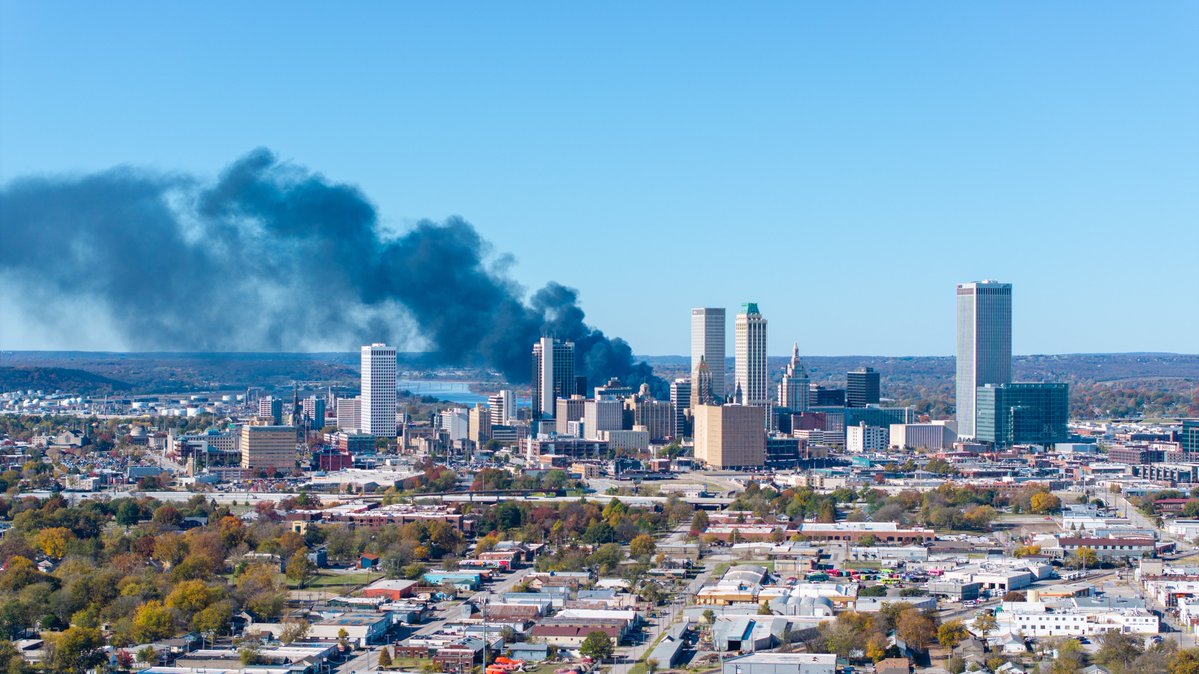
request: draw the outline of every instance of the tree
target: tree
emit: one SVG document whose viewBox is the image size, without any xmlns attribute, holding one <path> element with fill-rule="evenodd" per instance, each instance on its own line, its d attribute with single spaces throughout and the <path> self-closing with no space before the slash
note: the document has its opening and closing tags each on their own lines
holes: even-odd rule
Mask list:
<svg viewBox="0 0 1199 674">
<path fill-rule="evenodd" d="M 105 645 L 104 637 L 97 628 L 72 627 L 52 637 L 52 646 L 54 671 L 74 674 L 83 672 L 104 662 L 105 656 L 103 649 Z"/>
<path fill-rule="evenodd" d="M 869 638 L 866 645 L 866 656 L 873 662 L 877 663 L 886 657 L 887 650 L 889 645 L 885 636 L 875 633 Z"/>
<path fill-rule="evenodd" d="M 986 639 L 988 635 L 998 629 L 997 620 L 994 613 L 988 611 L 978 615 L 973 622 L 973 629 L 978 635 Z"/>
<path fill-rule="evenodd" d="M 296 641 L 306 638 L 311 626 L 307 620 L 300 619 L 298 620 L 285 620 L 282 624 L 279 640 L 284 644 L 290 644 Z"/>
<path fill-rule="evenodd" d="M 135 614 L 133 620 L 134 638 L 141 643 L 169 637 L 175 633 L 174 619 L 170 610 L 157 600 L 147 602 L 140 607 Z"/>
<path fill-rule="evenodd" d="M 131 526 L 135 525 L 140 521 L 141 515 L 141 510 L 137 504 L 133 499 L 123 499 L 117 507 L 115 517 L 117 523 L 126 526 Z"/>
<path fill-rule="evenodd" d="M 614 649 L 611 637 L 605 632 L 597 630 L 589 633 L 581 644 L 580 651 L 581 655 L 600 661 L 612 657 Z"/>
<path fill-rule="evenodd" d="M 139 650 L 137 653 L 137 659 L 141 662 L 149 664 L 153 664 L 157 662 L 158 654 L 156 650 L 151 646 L 147 645 Z"/>
<path fill-rule="evenodd" d="M 229 627 L 233 614 L 232 606 L 228 602 L 222 601 L 208 606 L 196 614 L 192 622 L 192 628 L 198 632 L 207 635 L 209 639 L 220 634 Z"/>
<path fill-rule="evenodd" d="M 1099 559 L 1097 554 L 1094 549 L 1086 546 L 1081 546 L 1074 552 L 1078 565 L 1084 569 L 1088 569 L 1098 565 Z"/>
<path fill-rule="evenodd" d="M 1199 674 L 1199 648 L 1191 648 L 1179 651 L 1169 660 L 1169 674 Z"/>
<path fill-rule="evenodd" d="M 316 566 L 308 557 L 306 549 L 301 549 L 296 551 L 288 561 L 286 569 L 286 577 L 291 581 L 296 583 L 300 588 L 304 588 L 316 576 Z"/>
<path fill-rule="evenodd" d="M 392 667 L 393 661 L 391 655 L 387 646 L 384 646 L 381 650 L 379 655 L 377 664 L 379 668 L 387 669 Z"/>
<path fill-rule="evenodd" d="M 1041 551 L 1041 547 L 1037 545 L 1023 545 L 1016 548 L 1013 555 L 1018 558 L 1039 555 Z"/>
<path fill-rule="evenodd" d="M 848 656 L 851 651 L 860 647 L 860 636 L 850 620 L 840 619 L 823 623 L 819 625 L 820 634 L 825 638 L 825 650 L 843 657 Z"/>
<path fill-rule="evenodd" d="M 699 535 L 705 532 L 709 526 L 709 517 L 707 511 L 703 510 L 696 510 L 695 514 L 693 515 L 690 530 L 691 535 Z"/>
<path fill-rule="evenodd" d="M 1002 602 L 1015 602 L 1017 603 L 1026 601 L 1027 597 L 1026 593 L 1019 591 L 1008 591 L 1002 598 Z"/>
<path fill-rule="evenodd" d="M 1110 630 L 1103 633 L 1100 638 L 1100 647 L 1093 659 L 1100 664 L 1126 671 L 1132 663 L 1145 652 L 1139 635 L 1124 634 L 1114 630 Z"/>
<path fill-rule="evenodd" d="M 37 545 L 47 556 L 58 559 L 65 557 L 67 553 L 68 545 L 76 538 L 70 529 L 63 527 L 54 527 L 41 530 L 37 536 Z"/>
<path fill-rule="evenodd" d="M 218 593 L 215 588 L 211 588 L 204 582 L 200 580 L 187 580 L 179 583 L 167 597 L 165 601 L 166 606 L 180 610 L 190 615 L 200 611 L 216 600 Z"/>
<path fill-rule="evenodd" d="M 913 608 L 905 611 L 900 615 L 896 628 L 897 633 L 909 646 L 918 650 L 924 650 L 937 636 L 937 628 L 933 619 L 924 615 L 919 611 Z"/>
<path fill-rule="evenodd" d="M 925 464 L 924 469 L 929 472 L 941 475 L 956 473 L 956 469 L 949 463 L 943 459 L 935 458 L 929 461 Z"/>
<path fill-rule="evenodd" d="M 1036 513 L 1043 514 L 1049 514 L 1057 512 L 1061 510 L 1061 502 L 1060 498 L 1047 491 L 1040 491 L 1032 495 L 1030 502 L 1031 509 Z"/>
<path fill-rule="evenodd" d="M 656 543 L 654 537 L 648 534 L 640 534 L 634 538 L 630 543 L 630 556 L 638 558 L 647 558 L 653 555 L 656 550 Z"/>
<path fill-rule="evenodd" d="M 1054 644 L 1057 655 L 1048 671 L 1052 674 L 1075 674 L 1082 666 L 1082 650 L 1080 642 L 1075 639 L 1061 639 Z"/>
<path fill-rule="evenodd" d="M 959 619 L 944 622 L 939 628 L 937 634 L 937 638 L 942 647 L 948 649 L 952 652 L 960 643 L 969 637 L 969 633 L 963 621 Z"/>
<path fill-rule="evenodd" d="M 716 617 L 715 612 L 711 609 L 705 609 L 702 615 L 703 615 L 704 620 L 708 625 L 714 624 Z"/>
</svg>

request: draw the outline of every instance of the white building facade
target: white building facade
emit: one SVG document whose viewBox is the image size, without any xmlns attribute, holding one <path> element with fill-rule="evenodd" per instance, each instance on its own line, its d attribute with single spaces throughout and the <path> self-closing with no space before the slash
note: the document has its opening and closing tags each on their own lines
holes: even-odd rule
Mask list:
<svg viewBox="0 0 1199 674">
<path fill-rule="evenodd" d="M 957 431 L 960 438 L 971 439 L 975 436 L 977 388 L 982 385 L 1011 383 L 1012 355 L 1011 339 L 1012 307 L 1011 284 L 989 281 L 957 284 L 957 343 L 956 388 Z"/>
<path fill-rule="evenodd" d="M 692 308 L 691 313 L 691 357 L 690 368 L 693 378 L 702 357 L 711 369 L 711 385 L 712 394 L 722 400 L 727 394 L 725 383 L 726 355 L 726 310 L 722 308 Z"/>
<path fill-rule="evenodd" d="M 766 406 L 770 404 L 767 362 L 767 321 L 760 312 L 756 303 L 746 303 L 736 319 L 735 340 L 736 344 L 735 367 L 735 387 L 741 390 L 742 400 L 733 403 L 751 406 Z"/>
<path fill-rule="evenodd" d="M 396 437 L 397 385 L 397 371 L 396 348 L 378 343 L 361 347 L 361 431 L 379 437 Z"/>
</svg>

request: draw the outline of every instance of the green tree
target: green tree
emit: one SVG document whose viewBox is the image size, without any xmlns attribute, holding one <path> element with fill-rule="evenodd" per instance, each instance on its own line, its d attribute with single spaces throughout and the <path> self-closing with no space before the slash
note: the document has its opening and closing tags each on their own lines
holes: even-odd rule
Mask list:
<svg viewBox="0 0 1199 674">
<path fill-rule="evenodd" d="M 124 526 L 135 526 L 140 520 L 141 510 L 133 499 L 126 499 L 121 502 L 116 511 L 116 522 Z"/>
<path fill-rule="evenodd" d="M 392 667 L 393 663 L 392 657 L 387 646 L 383 646 L 379 655 L 377 664 L 379 668 L 388 669 Z"/>
<path fill-rule="evenodd" d="M 597 630 L 589 633 L 581 644 L 580 651 L 581 655 L 600 661 L 611 658 L 614 651 L 614 646 L 611 638 L 607 633 Z"/>
<path fill-rule="evenodd" d="M 300 588 L 304 588 L 316 575 L 317 570 L 315 565 L 309 558 L 306 549 L 300 549 L 295 552 L 288 561 L 286 569 L 286 576 L 288 580 L 297 584 Z"/>
</svg>

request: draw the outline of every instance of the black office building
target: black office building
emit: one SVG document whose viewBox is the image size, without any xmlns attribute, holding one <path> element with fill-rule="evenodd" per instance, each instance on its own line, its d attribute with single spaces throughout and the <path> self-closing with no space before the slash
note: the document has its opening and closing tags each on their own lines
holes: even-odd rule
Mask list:
<svg viewBox="0 0 1199 674">
<path fill-rule="evenodd" d="M 847 373 L 846 406 L 851 407 L 866 407 L 867 405 L 878 404 L 880 400 L 880 374 L 869 367 L 862 367 Z"/>
<path fill-rule="evenodd" d="M 810 393 L 809 398 L 809 407 L 826 406 L 835 406 L 840 407 L 846 405 L 846 391 L 842 389 L 829 388 L 812 382 L 809 386 Z"/>
</svg>

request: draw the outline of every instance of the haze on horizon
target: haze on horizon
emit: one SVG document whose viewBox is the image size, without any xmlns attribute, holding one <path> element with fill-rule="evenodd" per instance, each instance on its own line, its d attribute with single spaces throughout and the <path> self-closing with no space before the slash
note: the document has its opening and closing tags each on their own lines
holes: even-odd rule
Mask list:
<svg viewBox="0 0 1199 674">
<path fill-rule="evenodd" d="M 948 355 L 954 353 L 954 283 L 991 277 L 1014 284 L 1013 348 L 1018 353 L 1196 352 L 1198 284 L 1184 253 L 1199 246 L 1199 135 L 1192 113 L 1199 108 L 1199 8 L 1188 4 L 1068 3 L 1011 7 L 950 4 L 861 8 L 765 4 L 749 8 L 686 5 L 544 6 L 528 15 L 483 5 L 464 15 L 446 8 L 373 4 L 281 10 L 281 4 L 195 6 L 123 3 L 102 6 L 7 3 L 0 5 L 0 191 L 28 176 L 78 178 L 122 165 L 214 183 L 229 164 L 262 145 L 336 183 L 355 186 L 378 211 L 381 231 L 403 236 L 420 220 L 462 215 L 491 244 L 488 259 L 530 294 L 552 280 L 576 289 L 588 322 L 645 354 L 687 354 L 691 306 L 725 306 L 731 319 L 744 301 L 756 301 L 770 323 L 770 353 L 784 356 L 796 340 L 803 355 Z M 38 278 L 0 273 L 0 349 L 132 349 L 111 310 L 83 295 L 61 294 L 31 307 L 19 289 Z M 142 258 L 112 261 L 144 269 L 146 284 L 163 271 Z M 297 347 L 351 351 L 358 345 L 343 339 Z M 419 349 L 427 339 L 416 330 L 399 346 Z M 188 295 L 179 302 L 219 302 L 221 298 Z M 0 212 L 0 236 L 15 225 Z"/>
</svg>

